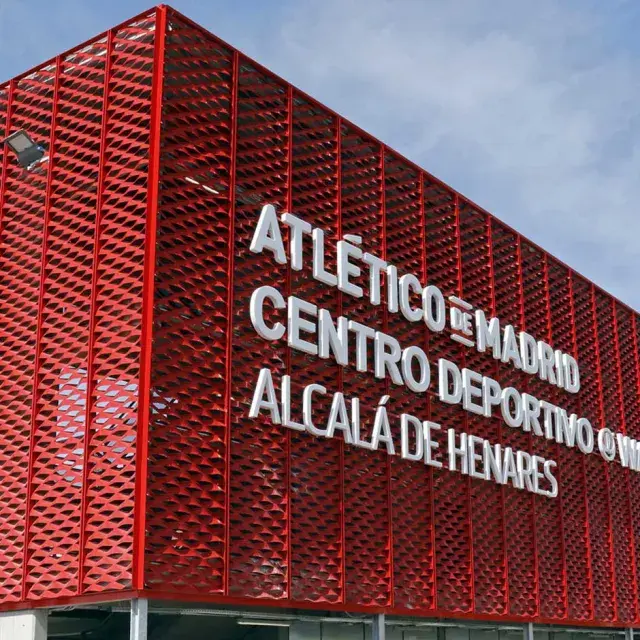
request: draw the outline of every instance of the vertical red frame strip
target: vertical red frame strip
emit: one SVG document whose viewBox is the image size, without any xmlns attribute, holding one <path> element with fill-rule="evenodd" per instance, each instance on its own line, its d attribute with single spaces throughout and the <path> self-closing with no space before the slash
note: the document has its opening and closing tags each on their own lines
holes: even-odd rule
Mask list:
<svg viewBox="0 0 640 640">
<path fill-rule="evenodd" d="M 388 536 L 389 596 L 389 603 L 392 608 L 395 603 L 394 574 L 394 548 L 393 525 L 393 507 L 391 461 L 391 457 L 386 455 L 385 465 L 386 469 L 387 491 L 388 529 Z M 380 174 L 381 190 L 380 197 L 381 219 L 381 238 L 382 260 L 388 261 L 387 240 L 386 179 L 386 149 L 384 145 L 380 143 Z M 389 317 L 388 308 L 385 304 L 383 307 L 383 329 L 385 333 L 389 333 L 388 327 Z M 390 395 L 390 383 L 388 379 L 385 379 L 385 393 Z"/>
<path fill-rule="evenodd" d="M 589 511 L 587 470 L 587 461 L 586 456 L 581 456 L 582 480 L 584 489 L 583 496 L 585 511 L 585 525 L 586 535 L 587 557 L 588 583 L 592 586 L 589 590 L 590 614 L 589 619 L 593 618 L 595 614 L 595 604 L 593 584 L 593 572 L 591 538 Z M 573 356 L 578 359 L 578 339 L 574 289 L 574 272 L 569 270 L 568 287 L 570 304 L 572 343 Z M 578 397 L 578 407 L 582 409 L 580 400 Z"/>
<path fill-rule="evenodd" d="M 628 467 L 621 470 L 624 474 L 624 481 L 626 496 L 626 501 L 629 517 L 628 527 L 629 537 L 629 548 L 631 559 L 631 569 L 633 578 L 633 582 L 632 586 L 634 598 L 634 620 L 638 619 L 638 587 L 636 579 L 637 573 L 636 542 L 633 524 L 633 511 L 631 493 L 630 480 L 629 476 L 632 471 Z M 612 312 L 612 328 L 614 339 L 614 351 L 616 355 L 616 383 L 618 387 L 618 394 L 620 405 L 620 415 L 623 426 L 621 430 L 625 435 L 629 431 L 625 421 L 624 398 L 624 390 L 621 357 L 618 323 L 617 306 L 615 301 L 612 297 L 610 301 Z"/>
<path fill-rule="evenodd" d="M 291 429 L 286 429 L 286 502 L 287 506 L 286 521 L 287 570 L 286 577 L 286 590 L 287 598 L 291 598 L 292 588 L 292 493 L 291 489 L 292 481 L 292 436 Z M 287 166 L 286 189 L 286 212 L 292 213 L 293 193 L 293 122 L 294 100 L 293 86 L 288 84 L 287 91 Z M 287 300 L 292 294 L 292 265 L 288 261 L 287 266 L 285 288 L 285 295 Z M 291 350 L 287 349 L 285 355 L 285 374 L 291 376 Z"/>
<path fill-rule="evenodd" d="M 530 497 L 530 509 L 529 516 L 531 520 L 534 581 L 533 587 L 534 591 L 534 599 L 536 608 L 534 615 L 538 617 L 540 609 L 540 603 L 539 599 L 540 593 L 539 568 L 539 563 L 537 541 L 536 510 L 536 494 L 532 493 Z M 527 329 L 526 320 L 524 280 L 522 250 L 522 236 L 518 233 L 517 238 L 516 253 L 517 259 L 519 312 L 521 330 L 526 331 Z M 533 448 L 533 434 L 529 431 L 528 438 L 528 448 L 530 452 Z"/>
<path fill-rule="evenodd" d="M 346 560 L 346 521 L 345 517 L 346 511 L 345 484 L 345 445 L 344 440 L 340 438 L 339 453 L 340 475 L 340 502 L 341 516 L 340 520 L 341 534 L 340 542 L 341 554 L 341 603 L 346 605 L 347 599 Z M 336 212 L 337 216 L 336 229 L 336 241 L 342 237 L 342 118 L 338 116 L 335 118 L 336 134 Z M 338 390 L 342 393 L 344 389 L 344 376 L 343 367 L 338 367 Z M 337 291 L 338 315 L 342 317 L 343 301 L 343 292 Z"/>
<path fill-rule="evenodd" d="M 431 525 L 430 538 L 432 558 L 431 559 L 431 564 L 433 576 L 432 607 L 433 609 L 437 608 L 437 567 L 436 544 L 436 527 L 434 497 L 435 496 L 434 467 L 429 465 L 427 470 L 430 501 L 430 517 Z M 421 229 L 422 271 L 422 282 L 428 283 L 427 220 L 425 201 L 425 182 L 426 178 L 424 171 L 419 171 L 419 186 Z M 425 324 L 424 335 L 424 341 L 425 353 L 430 354 L 429 348 L 430 336 L 428 327 Z M 431 404 L 430 395 L 427 394 L 425 398 L 425 407 L 427 419 L 431 421 Z"/>
<path fill-rule="evenodd" d="M 230 509 L 231 445 L 232 411 L 231 405 L 232 365 L 233 341 L 234 286 L 235 232 L 236 186 L 237 132 L 238 128 L 238 101 L 240 57 L 238 51 L 234 51 L 232 63 L 231 114 L 231 134 L 229 194 L 229 207 L 228 266 L 227 295 L 227 340 L 225 357 L 226 361 L 225 373 L 226 377 L 225 402 L 226 422 L 225 447 L 225 558 L 224 593 L 228 596 L 229 590 L 230 566 Z"/>
<path fill-rule="evenodd" d="M 38 315 L 36 323 L 33 392 L 32 396 L 31 421 L 29 444 L 24 531 L 23 558 L 22 600 L 27 600 L 27 589 L 31 500 L 32 485 L 35 454 L 35 438 L 39 383 L 40 353 L 42 338 L 42 322 L 45 294 L 46 270 L 46 261 L 48 241 L 52 180 L 55 154 L 56 124 L 59 100 L 59 89 L 62 61 L 62 57 L 58 56 L 55 61 L 54 89 L 49 147 L 48 153 L 49 157 L 46 167 L 47 174 L 45 194 L 43 232 L 41 258 L 40 285 L 38 299 Z"/>
<path fill-rule="evenodd" d="M 156 233 L 159 192 L 161 127 L 166 27 L 166 8 L 163 4 L 156 9 L 156 17 L 151 102 L 150 135 L 148 179 L 147 214 L 145 238 L 145 253 L 143 279 L 143 294 L 138 415 L 137 422 L 133 556 L 133 589 L 140 589 L 144 588 L 144 565 L 146 510 L 147 464 L 150 411 L 150 390 L 153 329 L 154 280 L 156 252 Z"/>
<path fill-rule="evenodd" d="M 605 425 L 606 419 L 604 403 L 603 384 L 602 378 L 600 345 L 598 331 L 598 313 L 595 289 L 595 285 L 590 282 L 590 301 L 593 335 L 595 349 L 596 375 L 599 400 L 598 404 L 600 416 L 597 416 L 598 423 L 595 428 L 598 429 Z M 612 591 L 613 620 L 618 621 L 618 608 L 616 582 L 616 575 L 615 556 L 612 527 L 610 489 L 610 481 L 608 463 L 604 464 L 606 508 L 608 525 L 607 544 L 611 575 Z"/>
<path fill-rule="evenodd" d="M 107 143 L 109 91 L 112 64 L 111 61 L 114 43 L 114 33 L 111 29 L 107 35 L 103 90 L 102 116 L 100 142 L 100 151 L 96 197 L 96 208 L 94 233 L 93 261 L 88 342 L 86 408 L 83 440 L 84 448 L 82 478 L 81 515 L 79 539 L 78 595 L 83 592 L 85 546 L 86 538 L 86 522 L 88 479 L 89 470 L 91 425 L 95 387 L 94 372 L 96 309 L 98 282 L 98 267 L 100 251 L 100 238 L 105 170 L 105 160 Z"/>
<path fill-rule="evenodd" d="M 0 246 L 1 248 L 2 236 L 2 229 L 4 202 L 7 181 L 6 179 L 8 164 L 8 159 L 9 155 L 5 149 L 2 162 L 2 180 L 0 184 Z M 11 132 L 11 120 L 13 104 L 13 98 L 15 87 L 15 82 L 13 79 L 9 84 L 7 104 L 7 107 L 4 136 L 8 136 Z"/>
<path fill-rule="evenodd" d="M 508 532 L 507 528 L 506 509 L 505 488 L 503 484 L 500 489 L 502 541 L 504 553 L 505 593 L 504 610 L 507 614 L 510 609 L 509 584 Z M 489 278 L 491 289 L 491 316 L 496 317 L 498 313 L 497 311 L 496 292 L 493 231 L 492 220 L 490 215 L 486 214 L 487 235 L 489 266 Z M 498 441 L 501 446 L 504 446 L 503 431 L 501 427 L 498 431 Z M 495 366 L 495 375 L 498 376 L 498 363 Z"/>
<path fill-rule="evenodd" d="M 638 550 L 637 546 L 640 542 L 640 537 L 636 526 L 637 516 L 634 517 L 634 510 L 637 512 L 632 501 L 630 505 L 630 513 L 632 520 L 632 531 L 636 547 L 634 551 L 635 565 L 635 569 L 636 573 L 634 573 L 636 594 L 636 623 L 640 617 L 640 587 L 638 583 Z M 640 358 L 637 328 L 637 319 L 636 314 L 633 310 L 631 313 L 631 336 L 633 347 L 633 352 L 634 366 L 636 374 L 636 395 L 640 400 Z M 629 496 L 633 495 L 631 485 L 633 478 L 629 472 L 628 479 Z M 637 487 L 637 480 L 635 483 Z"/>
<path fill-rule="evenodd" d="M 468 553 L 469 561 L 470 612 L 474 612 L 476 608 L 475 599 L 475 583 L 476 585 L 474 562 L 473 527 L 472 510 L 472 491 L 471 476 L 467 475 L 466 480 L 467 504 L 466 502 L 469 537 L 469 549 Z M 456 193 L 454 197 L 454 209 L 457 270 L 457 295 L 464 300 L 463 279 L 462 273 L 463 265 L 460 211 L 460 196 Z M 469 423 L 468 416 L 465 411 L 463 418 L 464 432 L 469 433 Z M 466 366 L 466 356 L 463 351 L 461 354 L 461 362 L 462 366 Z"/>
<path fill-rule="evenodd" d="M 559 501 L 559 512 L 558 523 L 561 555 L 562 559 L 562 584 L 563 592 L 562 597 L 564 608 L 564 613 L 563 618 L 566 618 L 568 613 L 568 599 L 566 555 L 564 531 L 564 520 L 563 497 L 561 491 L 556 499 Z M 551 299 L 549 274 L 548 255 L 545 251 L 543 256 L 544 290 L 546 313 L 546 333 L 545 338 L 548 343 L 553 345 L 553 330 L 551 312 Z M 554 456 L 557 461 L 560 457 L 559 452 L 560 446 L 557 442 L 554 447 Z M 558 468 L 558 484 L 562 470 Z"/>
</svg>

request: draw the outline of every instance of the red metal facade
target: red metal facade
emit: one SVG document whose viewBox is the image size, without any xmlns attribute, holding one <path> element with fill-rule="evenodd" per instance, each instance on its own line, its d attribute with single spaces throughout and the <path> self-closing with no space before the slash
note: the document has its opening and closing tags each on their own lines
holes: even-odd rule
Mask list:
<svg viewBox="0 0 640 640">
<path fill-rule="evenodd" d="M 24 128 L 47 147 L 50 160 L 31 172 L 22 170 L 4 148 L 0 189 L 0 395 L 0 598 L 3 602 L 38 601 L 129 588 L 131 584 L 136 470 L 137 410 L 139 393 L 142 298 L 147 200 L 147 186 L 155 15 L 152 11 L 0 87 L 0 128 L 4 133 Z"/>
<path fill-rule="evenodd" d="M 153 597 L 446 616 L 619 625 L 640 622 L 636 555 L 640 538 L 640 476 L 594 454 L 588 456 L 439 402 L 431 391 L 423 396 L 394 387 L 392 413 L 408 412 L 558 461 L 560 496 L 554 500 L 343 444 L 342 440 L 316 438 L 246 417 L 260 368 L 291 375 L 298 389 L 314 380 L 375 406 L 390 384 L 260 339 L 249 321 L 248 300 L 257 283 L 269 284 L 368 325 L 389 328 L 403 344 L 423 344 L 432 363 L 443 356 L 587 416 L 593 422 L 640 438 L 640 387 L 637 315 L 462 196 L 171 9 L 161 6 L 0 87 L 0 131 L 27 130 L 47 147 L 50 160 L 31 172 L 22 171 L 5 151 L 0 165 L 0 601 L 7 607 L 121 597 L 142 592 Z M 311 277 L 310 266 L 298 272 L 248 251 L 258 212 L 265 202 L 294 213 L 326 231 L 330 242 L 347 233 L 362 235 L 366 248 L 426 281 L 577 357 L 583 389 L 573 397 L 496 361 L 352 297 L 336 295 Z"/>
</svg>

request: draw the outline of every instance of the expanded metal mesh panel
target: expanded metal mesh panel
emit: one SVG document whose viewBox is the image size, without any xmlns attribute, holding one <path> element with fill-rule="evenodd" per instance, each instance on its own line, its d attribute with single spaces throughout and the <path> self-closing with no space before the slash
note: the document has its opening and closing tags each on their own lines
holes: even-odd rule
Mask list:
<svg viewBox="0 0 640 640">
<path fill-rule="evenodd" d="M 5 151 L 2 165 L 0 245 L 1 276 L 0 405 L 0 502 L 0 597 L 4 600 L 49 600 L 131 587 L 138 375 L 147 199 L 149 120 L 155 13 L 134 20 L 11 82 L 0 91 L 4 133 L 23 129 L 46 150 L 44 162 L 25 170 Z"/>
<path fill-rule="evenodd" d="M 505 536 L 505 516 L 504 489 L 499 485 L 474 478 L 471 482 L 471 506 L 475 608 L 477 612 L 498 615 L 507 613 L 507 574 Z M 490 218 L 463 201 L 459 213 L 462 290 L 462 297 L 476 308 L 483 309 L 489 314 L 495 313 L 495 294 L 491 263 L 492 254 Z M 501 425 L 497 419 L 489 420 L 470 414 L 467 419 L 469 432 L 493 442 L 501 442 Z M 466 366 L 485 375 L 496 378 L 499 374 L 496 361 L 477 352 L 470 351 L 465 354 L 464 362 Z"/>
<path fill-rule="evenodd" d="M 369 452 L 347 447 L 344 453 L 345 479 L 345 511 L 346 601 L 353 604 L 389 605 L 391 596 L 391 552 L 389 498 L 389 462 L 383 451 Z M 341 132 L 341 204 L 342 232 L 360 236 L 370 252 L 384 256 L 383 179 L 383 150 L 381 145 L 372 139 L 344 126 Z M 368 326 L 385 326 L 386 314 L 383 306 L 373 307 L 364 301 L 369 295 L 368 281 L 363 274 L 356 281 L 364 290 L 363 300 L 343 295 L 342 313 L 347 317 Z M 387 390 L 387 382 L 379 380 L 372 381 L 371 376 L 348 368 L 344 375 L 345 394 L 349 397 L 358 396 L 365 407 L 374 407 Z M 370 439 L 373 425 L 373 410 L 362 414 L 361 433 L 364 439 Z"/>
<path fill-rule="evenodd" d="M 323 603 L 340 603 L 344 593 L 344 527 L 342 466 L 344 447 L 339 440 L 310 439 L 296 431 L 290 435 L 291 556 L 290 598 Z M 298 213 L 312 224 L 325 229 L 327 242 L 335 242 L 340 235 L 340 222 L 335 214 L 339 202 L 338 159 L 339 124 L 337 119 L 292 93 L 288 109 L 292 110 L 289 128 L 291 139 L 290 164 L 291 179 L 288 194 L 288 209 Z M 290 352 L 286 370 L 297 374 L 292 386 L 293 397 L 300 397 L 303 386 L 316 381 L 328 388 L 342 387 L 340 367 L 325 360 L 308 357 L 300 353 Z M 329 310 L 334 318 L 340 315 L 341 301 L 312 277 L 311 248 L 308 244 L 304 250 L 304 264 L 301 271 L 289 271 L 289 289 L 291 293 Z M 319 424 L 328 419 L 325 408 L 317 418 Z M 297 407 L 292 418 L 302 423 L 301 411 Z M 333 259 L 326 267 L 335 270 Z"/>
<path fill-rule="evenodd" d="M 3 178 L 3 198 L 0 263 L 0 277 L 2 318 L 0 348 L 0 361 L 2 365 L 0 415 L 2 427 L 2 463 L 0 543 L 3 578 L 0 585 L 4 599 L 19 600 L 22 594 L 27 489 L 29 467 L 34 367 L 39 299 L 43 224 L 47 182 L 46 172 L 40 171 L 25 176 L 5 151 L 5 174 Z M 25 127 L 38 139 L 50 142 L 54 69 L 50 67 L 37 74 L 22 79 L 9 88 L 11 94 L 9 131 Z"/>
<path fill-rule="evenodd" d="M 392 522 L 404 524 L 393 528 L 394 606 L 409 609 L 432 608 L 435 604 L 434 549 L 433 545 L 434 527 L 432 509 L 432 473 L 426 468 L 395 457 L 391 459 Z M 385 155 L 385 177 L 384 206 L 386 225 L 386 258 L 405 273 L 412 273 L 424 281 L 426 267 L 423 256 L 425 238 L 424 209 L 422 176 L 396 156 L 388 152 Z M 392 421 L 397 424 L 403 411 L 414 415 L 427 415 L 428 403 L 424 397 L 411 392 L 403 387 L 394 387 L 394 403 L 391 409 Z M 396 336 L 401 344 L 427 345 L 428 333 L 424 324 L 406 324 L 401 327 Z M 414 535 L 415 530 L 422 533 L 418 536 Z"/>
<path fill-rule="evenodd" d="M 607 467 L 607 480 L 609 484 L 610 510 L 613 556 L 613 569 L 615 578 L 616 616 L 620 621 L 630 621 L 636 618 L 636 600 L 632 551 L 630 508 L 628 485 L 628 470 L 621 467 L 617 460 Z M 614 304 L 609 296 L 598 290 L 595 294 L 596 303 L 598 342 L 601 361 L 607 363 L 601 367 L 602 391 L 604 398 L 605 424 L 613 427 L 617 431 L 624 431 L 624 411 L 622 405 L 622 392 L 621 367 L 618 340 L 617 325 L 614 315 Z"/>
<path fill-rule="evenodd" d="M 233 330 L 231 359 L 230 474 L 228 519 L 230 523 L 229 554 L 229 593 L 237 596 L 283 598 L 287 596 L 289 570 L 289 482 L 288 455 L 290 448 L 290 437 L 285 430 L 269 429 L 267 417 L 253 421 L 246 418 L 251 398 L 251 391 L 261 367 L 267 365 L 278 377 L 286 373 L 286 348 L 280 343 L 265 343 L 253 330 L 246 310 L 255 282 L 278 286 L 288 279 L 286 266 L 274 265 L 266 269 L 261 257 L 249 251 L 259 204 L 268 201 L 282 210 L 286 207 L 289 185 L 289 152 L 291 141 L 288 123 L 288 95 L 286 86 L 243 60 L 238 73 L 237 140 L 235 175 L 236 186 L 233 291 Z"/>
<path fill-rule="evenodd" d="M 640 331 L 636 314 L 447 187 L 172 10 L 162 6 L 0 88 L 0 130 L 4 135 L 23 127 L 47 149 L 48 161 L 26 172 L 3 147 L 0 154 L 0 601 L 59 602 L 81 595 L 140 588 L 148 595 L 275 605 L 560 622 L 628 624 L 639 621 L 638 556 L 640 552 L 640 476 L 619 464 L 507 425 L 495 410 L 490 419 L 440 401 L 434 381 L 441 357 L 589 418 L 595 430 L 605 426 L 633 437 L 640 436 Z M 353 277 L 364 293 L 359 299 L 323 285 L 313 277 L 311 245 L 304 241 L 302 270 L 248 250 L 261 209 L 266 203 L 295 214 L 325 232 L 327 271 L 336 270 L 335 242 L 348 234 L 367 251 L 440 288 L 449 307 L 467 304 L 578 358 L 582 387 L 576 396 L 419 323 L 408 323 L 383 300 L 370 304 L 368 273 Z M 499 484 L 373 451 L 272 423 L 264 411 L 256 420 L 248 416 L 258 373 L 269 366 L 280 393 L 282 376 L 291 375 L 292 421 L 301 422 L 300 396 L 310 382 L 361 400 L 361 439 L 370 440 L 376 407 L 386 399 L 396 444 L 402 412 L 449 428 L 556 461 L 560 494 L 554 499 Z M 266 342 L 254 331 L 248 311 L 250 297 L 258 285 L 270 285 L 328 311 L 394 335 L 403 347 L 416 344 L 428 354 L 433 385 L 421 395 L 364 371 L 288 348 L 284 339 Z M 311 418 L 326 425 L 329 407 L 322 403 Z M 286 319 L 282 311 L 268 308 L 266 322 Z M 444 441 L 434 457 L 448 463 Z M 283 224 L 285 246 L 292 237 Z"/>
<path fill-rule="evenodd" d="M 566 572 L 564 553 L 563 524 L 562 519 L 563 499 L 561 495 L 555 500 L 549 500 L 536 496 L 534 500 L 535 504 L 535 525 L 537 559 L 539 612 L 542 617 L 553 619 L 561 619 L 566 616 L 566 594 L 563 580 Z M 539 250 L 526 243 L 521 243 L 522 268 L 525 320 L 526 332 L 554 344 L 551 326 L 550 307 L 546 256 Z M 530 378 L 526 382 L 526 390 L 537 398 L 544 399 L 554 403 L 563 404 L 558 391 L 537 378 Z M 542 438 L 531 438 L 531 451 L 545 459 L 558 459 L 560 445 Z M 548 535 L 549 530 L 554 531 L 554 535 Z"/>
<path fill-rule="evenodd" d="M 638 354 L 635 333 L 635 317 L 631 312 L 618 303 L 614 303 L 614 311 L 617 330 L 617 337 L 620 361 L 620 373 L 622 388 L 622 403 L 624 414 L 624 422 L 625 432 L 630 436 L 637 439 L 640 435 L 640 399 L 637 392 L 639 383 L 638 370 Z"/>
<path fill-rule="evenodd" d="M 225 417 L 227 327 L 231 304 L 227 291 L 231 236 L 230 211 L 232 66 L 231 53 L 213 42 L 203 42 L 198 31 L 184 27 L 168 32 L 165 47 L 166 57 L 164 74 L 161 190 L 158 214 L 154 306 L 154 344 L 152 364 L 152 413 L 150 427 L 147 553 L 145 557 L 146 583 L 153 587 L 167 583 L 212 592 L 224 592 L 227 435 Z"/>
<path fill-rule="evenodd" d="M 615 619 L 615 600 L 612 552 L 612 540 L 609 499 L 609 488 L 607 464 L 603 459 L 596 456 L 589 456 L 586 461 L 587 496 L 591 547 L 592 583 L 594 602 L 594 614 L 598 619 L 611 620 Z M 573 281 L 575 304 L 575 315 L 579 363 L 581 363 L 581 389 L 580 398 L 582 414 L 590 418 L 592 424 L 603 424 L 604 416 L 601 390 L 600 359 L 595 312 L 594 286 L 577 277 Z"/>
<path fill-rule="evenodd" d="M 141 393 L 149 393 L 139 389 L 143 280 L 150 143 L 151 81 L 153 70 L 155 15 L 134 21 L 112 33 L 109 81 L 106 106 L 103 114 L 102 187 L 99 193 L 100 208 L 94 248 L 94 310 L 93 356 L 89 378 L 91 386 L 87 446 L 85 539 L 83 569 L 83 588 L 90 592 L 132 586 L 132 562 L 138 405 Z"/>
<path fill-rule="evenodd" d="M 511 485 L 504 488 L 508 585 L 509 613 L 516 615 L 535 615 L 537 611 L 537 580 L 534 500 L 532 496 L 516 490 Z M 524 314 L 523 281 L 520 239 L 515 233 L 492 220 L 492 249 L 496 315 L 519 330 L 524 330 L 526 326 Z M 519 430 L 514 430 L 501 423 L 502 443 L 519 450 L 531 450 L 532 436 Z M 525 390 L 529 377 L 500 362 L 498 376 L 504 386 L 508 384 Z"/>
<path fill-rule="evenodd" d="M 638 373 L 635 316 L 605 297 L 601 315 L 593 287 L 517 234 L 368 137 L 170 10 L 165 55 L 161 190 L 158 213 L 148 511 L 145 582 L 153 590 L 279 602 L 283 604 L 386 608 L 390 611 L 503 616 L 579 622 L 635 619 L 637 594 L 634 580 L 636 541 L 635 474 L 525 432 L 442 404 L 431 390 L 422 396 L 370 375 L 257 338 L 248 318 L 248 299 L 258 284 L 271 285 L 339 315 L 391 332 L 402 343 L 423 345 L 432 363 L 447 358 L 582 415 L 632 434 L 637 421 Z M 575 397 L 421 326 L 404 322 L 385 307 L 367 303 L 369 282 L 363 275 L 355 279 L 365 292 L 361 299 L 333 292 L 312 278 L 310 246 L 304 245 L 304 267 L 299 271 L 248 250 L 259 211 L 266 202 L 324 229 L 329 246 L 346 233 L 361 237 L 367 250 L 470 304 L 579 358 L 584 389 Z M 394 421 L 404 411 L 557 461 L 561 495 L 554 500 L 348 445 L 341 438 L 327 439 L 272 425 L 266 417 L 248 419 L 248 410 L 259 369 L 267 365 L 276 379 L 291 374 L 293 399 L 312 381 L 373 407 L 384 394 L 391 394 L 390 415 Z M 362 415 L 361 436 L 370 436 L 373 415 Z M 319 424 L 326 420 L 326 407 L 313 415 Z M 602 372 L 602 357 L 614 363 L 610 371 Z M 327 252 L 328 270 L 335 268 L 334 253 Z M 302 421 L 299 408 L 294 405 L 291 420 Z"/>
<path fill-rule="evenodd" d="M 28 477 L 29 435 L 30 431 L 34 348 L 37 311 L 38 307 L 42 219 L 37 213 L 44 200 L 43 195 L 45 184 L 41 176 L 34 176 L 28 185 L 19 185 L 19 170 L 8 164 L 4 180 L 4 194 L 2 224 L 2 284 L 7 293 L 2 296 L 2 339 L 0 349 L 3 364 L 2 387 L 6 394 L 6 400 L 1 403 L 3 434 L 3 458 L 2 506 L 3 514 L 1 536 L 4 595 L 17 600 L 21 594 L 21 586 L 26 498 L 26 485 Z M 20 100 L 22 90 L 14 90 L 14 101 Z M 48 135 L 48 125 L 45 134 L 41 125 L 39 135 Z M 35 124 L 28 121 L 26 111 L 21 121 Z M 20 120 L 14 119 L 15 126 L 20 126 Z"/>
<path fill-rule="evenodd" d="M 636 318 L 634 314 L 615 301 L 613 308 L 617 332 L 617 339 L 620 361 L 620 377 L 621 381 L 625 431 L 629 436 L 637 439 L 640 435 L 640 411 L 638 391 L 639 378 L 638 363 L 638 348 L 635 329 L 636 325 Z M 631 583 L 623 586 L 627 591 L 631 588 L 633 600 L 627 605 L 630 611 L 634 611 L 634 620 L 637 616 L 639 608 L 638 579 L 638 559 L 640 551 L 640 511 L 636 507 L 640 498 L 640 478 L 634 473 L 626 473 L 626 487 L 622 487 L 622 497 L 627 493 L 628 507 L 627 525 L 630 544 L 630 563 L 627 569 L 632 571 L 633 575 L 625 574 L 626 579 Z"/>
<path fill-rule="evenodd" d="M 593 607 L 591 589 L 590 544 L 589 539 L 585 469 L 584 457 L 576 455 L 566 447 L 559 446 L 557 451 L 558 461 L 560 490 L 562 498 L 562 522 L 568 615 L 571 619 L 582 620 L 592 617 Z M 567 268 L 549 257 L 547 263 L 550 305 L 551 336 L 553 344 L 565 352 L 577 357 L 571 274 Z M 565 397 L 562 401 L 568 410 L 581 415 L 580 403 L 578 399 Z"/>
<path fill-rule="evenodd" d="M 61 60 L 57 66 L 55 78 L 55 121 L 49 149 L 48 192 L 44 207 L 45 238 L 37 333 L 38 340 L 35 402 L 31 441 L 32 450 L 30 484 L 27 571 L 27 596 L 31 598 L 74 594 L 78 588 L 79 544 L 83 484 L 82 478 L 87 396 L 87 368 L 91 306 L 92 262 L 96 212 L 96 178 L 100 152 L 100 130 L 104 67 L 106 45 L 103 41 Z M 84 103 L 82 112 L 77 112 L 80 99 Z"/>
</svg>

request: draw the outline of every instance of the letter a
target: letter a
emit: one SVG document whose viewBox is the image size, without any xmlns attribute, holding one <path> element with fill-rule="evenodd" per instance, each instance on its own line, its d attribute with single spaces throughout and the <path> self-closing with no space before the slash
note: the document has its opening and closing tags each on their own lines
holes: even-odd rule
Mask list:
<svg viewBox="0 0 640 640">
<path fill-rule="evenodd" d="M 260 253 L 265 249 L 270 250 L 273 254 L 277 263 L 282 264 L 286 264 L 286 256 L 281 234 L 278 220 L 275 209 L 273 205 L 268 204 L 263 206 L 250 246 L 250 250 L 255 253 Z"/>
<path fill-rule="evenodd" d="M 254 393 L 249 413 L 249 418 L 256 418 L 263 408 L 268 410 L 271 414 L 271 419 L 274 424 L 281 424 L 281 419 L 270 369 L 264 367 L 260 372 Z"/>
</svg>

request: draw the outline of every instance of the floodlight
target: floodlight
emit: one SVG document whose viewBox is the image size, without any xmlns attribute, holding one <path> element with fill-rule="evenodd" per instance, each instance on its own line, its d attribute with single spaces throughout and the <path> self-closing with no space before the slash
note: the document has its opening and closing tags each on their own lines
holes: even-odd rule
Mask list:
<svg viewBox="0 0 640 640">
<path fill-rule="evenodd" d="M 35 143 L 24 130 L 20 130 L 8 136 L 4 141 L 11 150 L 16 154 L 18 162 L 23 168 L 29 168 L 43 158 L 45 151 L 43 147 Z"/>
</svg>

